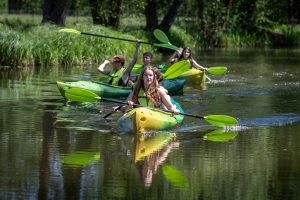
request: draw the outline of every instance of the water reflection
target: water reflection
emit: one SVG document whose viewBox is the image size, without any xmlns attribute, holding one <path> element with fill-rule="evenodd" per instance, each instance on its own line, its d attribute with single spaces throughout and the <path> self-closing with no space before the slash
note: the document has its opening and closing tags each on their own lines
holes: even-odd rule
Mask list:
<svg viewBox="0 0 300 200">
<path fill-rule="evenodd" d="M 230 140 L 233 140 L 238 134 L 238 132 L 234 130 L 228 131 L 227 131 L 222 128 L 218 128 L 218 129 L 212 132 L 206 134 L 202 137 L 206 140 L 208 140 L 216 142 L 226 142 Z"/>
<path fill-rule="evenodd" d="M 186 117 L 181 127 L 176 130 L 176 138 L 166 136 L 155 151 L 147 153 L 147 144 L 136 153 L 137 147 L 135 138 L 128 135 L 122 135 L 115 130 L 120 113 L 113 114 L 106 121 L 102 118 L 115 104 L 98 102 L 89 106 L 72 105 L 63 106 L 62 98 L 54 81 L 72 81 L 96 79 L 98 75 L 95 69 L 89 69 L 82 67 L 57 68 L 45 67 L 33 67 L 29 71 L 18 69 L 8 69 L 0 71 L 0 155 L 0 195 L 2 199 L 111 199 L 115 198 L 130 199 L 232 199 L 298 199 L 300 151 L 299 146 L 300 108 L 299 99 L 299 53 L 277 51 L 260 51 L 249 54 L 243 50 L 237 52 L 220 50 L 213 53 L 201 52 L 204 66 L 213 66 L 221 63 L 228 66 L 228 72 L 223 76 L 215 76 L 209 75 L 212 81 L 206 84 L 206 90 L 202 90 L 197 85 L 184 87 L 184 95 L 175 97 L 186 112 L 204 116 L 214 114 L 229 115 L 238 119 L 241 127 L 236 130 L 219 130 L 204 121 Z M 75 165 L 62 162 L 64 156 L 75 154 L 78 152 L 95 152 L 97 160 L 87 159 Z M 103 110 L 102 115 L 98 110 Z M 98 159 L 99 152 L 102 156 Z"/>
<path fill-rule="evenodd" d="M 148 188 L 152 185 L 153 178 L 156 173 L 159 166 L 162 165 L 173 148 L 179 148 L 179 142 L 175 140 L 176 133 L 161 133 L 149 135 L 131 136 L 133 135 L 127 134 L 123 135 L 122 138 L 127 147 L 128 151 L 127 155 L 133 160 L 139 175 L 141 181 L 146 188 Z"/>
<path fill-rule="evenodd" d="M 75 151 L 74 153 L 66 154 L 63 155 L 61 161 L 64 165 L 69 166 L 73 168 L 79 168 L 85 165 L 90 164 L 100 159 L 100 153 L 96 152 L 80 151 Z"/>
</svg>

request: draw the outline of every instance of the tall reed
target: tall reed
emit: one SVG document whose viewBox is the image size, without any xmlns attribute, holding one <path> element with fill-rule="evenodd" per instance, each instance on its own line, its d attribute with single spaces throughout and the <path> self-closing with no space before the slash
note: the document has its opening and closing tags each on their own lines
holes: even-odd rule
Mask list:
<svg viewBox="0 0 300 200">
<path fill-rule="evenodd" d="M 117 54 L 123 54 L 127 59 L 127 63 L 131 62 L 135 49 L 135 43 L 113 39 L 69 33 L 59 32 L 62 27 L 49 24 L 31 27 L 29 30 L 16 31 L 2 24 L 0 27 L 0 35 L 2 39 L 0 41 L 0 56 L 2 65 L 26 65 L 30 64 L 35 65 L 85 65 L 98 64 L 107 59 Z M 139 39 L 143 41 L 148 41 L 148 40 L 143 33 L 139 33 L 138 37 L 134 35 L 125 34 L 100 26 L 83 26 L 71 26 L 67 28 L 77 29 L 76 30 L 114 37 L 134 40 Z M 142 53 L 146 51 L 156 52 L 156 50 L 152 45 L 142 44 L 140 48 L 140 58 Z"/>
</svg>

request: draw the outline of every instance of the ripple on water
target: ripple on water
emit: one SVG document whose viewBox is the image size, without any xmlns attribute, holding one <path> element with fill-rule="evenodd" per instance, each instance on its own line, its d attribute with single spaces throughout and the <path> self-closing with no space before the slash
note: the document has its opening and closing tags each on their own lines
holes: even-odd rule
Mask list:
<svg viewBox="0 0 300 200">
<path fill-rule="evenodd" d="M 286 125 L 295 123 L 300 122 L 300 116 L 296 114 L 292 113 L 288 113 L 284 114 L 278 115 L 273 115 L 273 116 L 257 118 L 248 120 L 240 120 L 239 122 L 245 126 L 284 126 Z"/>
</svg>

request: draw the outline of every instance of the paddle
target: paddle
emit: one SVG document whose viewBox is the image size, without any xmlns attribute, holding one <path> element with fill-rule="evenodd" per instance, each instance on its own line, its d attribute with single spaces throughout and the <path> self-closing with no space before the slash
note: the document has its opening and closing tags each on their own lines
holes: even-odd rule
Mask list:
<svg viewBox="0 0 300 200">
<path fill-rule="evenodd" d="M 190 64 L 187 60 L 184 60 L 180 61 L 170 66 L 167 70 L 163 75 L 163 78 L 166 79 L 173 79 L 179 76 L 190 68 Z"/>
<path fill-rule="evenodd" d="M 112 112 L 111 112 L 107 114 L 103 117 L 104 119 L 108 117 L 112 114 L 114 113 Z M 119 105 L 115 110 L 116 111 L 120 110 L 123 105 L 123 104 Z"/>
<path fill-rule="evenodd" d="M 153 33 L 157 40 L 158 40 L 163 43 L 165 43 L 171 45 L 172 45 L 169 40 L 167 36 L 166 37 L 165 33 L 158 29 L 155 29 Z M 179 48 L 175 49 L 178 50 L 178 49 Z"/>
<path fill-rule="evenodd" d="M 59 32 L 63 32 L 79 34 L 86 35 L 101 37 L 120 40 L 126 41 L 135 42 L 137 41 L 133 40 L 121 38 L 114 37 L 102 35 L 89 33 L 85 32 L 81 32 L 74 29 L 60 29 Z M 168 43 L 166 44 L 167 43 L 162 44 L 158 44 L 150 42 L 142 42 L 140 43 L 152 45 L 156 47 L 160 47 L 167 48 L 174 50 L 176 50 L 179 48 L 173 45 Z"/>
<path fill-rule="evenodd" d="M 164 74 L 162 74 L 164 79 L 168 80 L 169 79 L 173 79 L 179 76 L 190 68 L 190 63 L 188 61 L 184 60 L 183 60 L 181 61 L 180 61 L 172 65 L 168 68 Z M 137 76 L 139 75 L 138 73 Z M 141 66 L 142 68 L 142 65 Z"/>
<path fill-rule="evenodd" d="M 214 67 L 211 67 L 206 70 L 208 72 L 214 75 L 219 75 L 223 74 L 227 71 L 227 67 L 223 66 L 218 66 Z"/>
<path fill-rule="evenodd" d="M 104 98 L 102 98 L 96 94 L 90 91 L 84 89 L 78 88 L 73 88 L 66 90 L 65 95 L 68 99 L 81 102 L 93 102 L 99 100 L 107 101 L 116 103 L 121 104 L 127 104 L 127 102 L 123 102 L 115 100 Z M 236 126 L 238 125 L 238 121 L 234 118 L 229 116 L 222 115 L 218 115 L 200 116 L 191 114 L 183 113 L 178 113 L 178 114 L 191 117 L 203 119 L 207 121 L 207 122 L 216 126 Z M 158 109 L 166 112 L 173 113 L 173 111 L 161 109 Z M 144 107 L 138 104 L 134 104 L 133 107 Z"/>
</svg>

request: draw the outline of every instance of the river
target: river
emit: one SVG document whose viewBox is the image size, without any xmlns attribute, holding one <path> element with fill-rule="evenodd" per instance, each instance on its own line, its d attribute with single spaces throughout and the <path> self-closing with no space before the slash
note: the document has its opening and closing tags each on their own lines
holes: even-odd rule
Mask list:
<svg viewBox="0 0 300 200">
<path fill-rule="evenodd" d="M 300 183 L 300 89 L 300 48 L 286 49 L 262 48 L 264 49 L 223 49 L 194 52 L 194 59 L 204 67 L 227 66 L 228 70 L 224 75 L 206 75 L 212 80 L 202 85 L 185 85 L 183 95 L 173 96 L 181 105 L 185 112 L 202 116 L 215 115 L 226 115 L 236 118 L 240 124 L 235 127 L 217 128 L 204 120 L 186 116 L 182 125 L 176 129 L 168 132 L 149 133 L 148 137 L 141 139 L 120 132 L 117 126 L 117 121 L 121 114 L 116 112 L 107 119 L 102 118 L 116 104 L 108 102 L 100 102 L 84 104 L 65 104 L 55 82 L 60 81 L 97 80 L 99 76 L 96 66 L 66 67 L 31 67 L 19 69 L 1 68 L 0 85 L 0 105 L 1 109 L 0 120 L 0 193 L 1 199 L 223 199 L 241 199 L 245 200 L 256 199 L 298 199 L 300 195 L 299 187 Z"/>
</svg>

